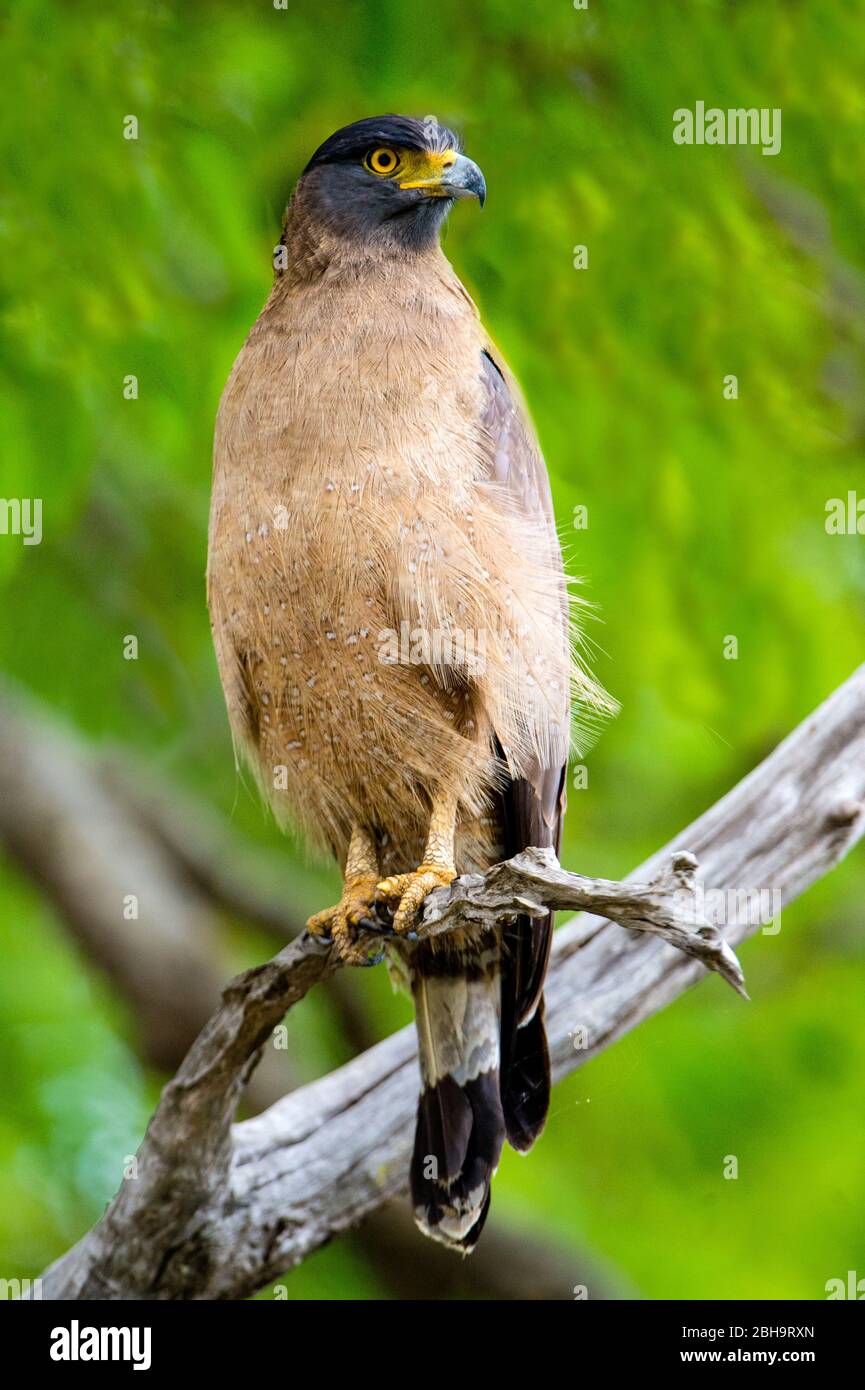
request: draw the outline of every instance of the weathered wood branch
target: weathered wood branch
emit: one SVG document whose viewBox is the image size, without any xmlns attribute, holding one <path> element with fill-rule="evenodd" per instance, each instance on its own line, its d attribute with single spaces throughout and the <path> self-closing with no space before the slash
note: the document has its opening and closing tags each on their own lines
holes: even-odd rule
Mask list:
<svg viewBox="0 0 865 1390">
<path fill-rule="evenodd" d="M 404 1187 L 417 1088 L 414 1032 L 404 1029 L 329 1076 L 290 1095 L 253 1120 L 231 1126 L 237 1100 L 261 1050 L 288 1007 L 337 966 L 333 950 L 304 937 L 234 983 L 165 1092 L 139 1151 L 138 1176 L 125 1183 L 99 1224 L 43 1275 L 45 1298 L 237 1298 L 247 1296 Z M 466 880 L 427 904 L 426 929 L 445 929 L 462 912 L 512 912 L 516 884 L 520 901 L 574 904 L 577 893 L 595 915 L 580 917 L 557 933 L 547 988 L 547 1019 L 555 1076 L 562 1077 L 674 998 L 700 977 L 708 960 L 735 984 L 735 969 L 692 899 L 702 884 L 738 903 L 768 891 L 774 915 L 836 863 L 865 832 L 865 671 L 862 667 L 724 799 L 620 885 L 569 876 L 535 852 L 490 872 L 482 883 Z M 722 927 L 729 947 L 758 930 L 762 914 L 751 910 Z M 633 931 L 622 932 L 596 914 L 614 909 Z M 683 852 L 697 856 L 701 878 L 697 878 Z"/>
<path fill-rule="evenodd" d="M 651 884 L 621 883 L 603 879 L 594 879 L 562 870 L 552 850 L 529 849 L 507 862 L 497 865 L 485 874 L 466 875 L 446 890 L 438 890 L 426 901 L 421 935 L 432 935 L 468 924 L 492 927 L 510 914 L 542 915 L 546 909 L 590 912 L 629 929 L 654 933 L 724 977 L 745 998 L 744 976 L 737 957 L 716 926 L 707 920 L 701 909 L 697 859 L 687 850 L 676 850 Z"/>
</svg>

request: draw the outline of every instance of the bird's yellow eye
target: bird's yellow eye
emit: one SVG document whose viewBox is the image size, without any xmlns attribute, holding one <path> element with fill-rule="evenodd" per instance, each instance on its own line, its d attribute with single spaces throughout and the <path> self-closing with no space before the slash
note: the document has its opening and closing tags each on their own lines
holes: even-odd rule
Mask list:
<svg viewBox="0 0 865 1390">
<path fill-rule="evenodd" d="M 388 147 L 380 147 L 369 152 L 365 159 L 366 167 L 372 172 L 381 176 L 386 176 L 395 173 L 399 166 L 400 161 L 396 151 Z"/>
</svg>

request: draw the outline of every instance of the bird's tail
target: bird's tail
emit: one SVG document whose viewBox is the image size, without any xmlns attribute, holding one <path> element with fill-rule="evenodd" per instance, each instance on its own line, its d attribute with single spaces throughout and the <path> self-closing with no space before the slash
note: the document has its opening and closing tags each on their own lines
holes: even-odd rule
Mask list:
<svg viewBox="0 0 865 1390">
<path fill-rule="evenodd" d="M 415 1005 L 422 1084 L 411 1168 L 411 1189 L 415 1218 L 422 1232 L 464 1253 L 472 1250 L 481 1233 L 489 1207 L 491 1181 L 497 1167 L 506 1131 L 500 1088 L 500 946 L 493 937 L 459 947 L 428 943 L 419 946 L 412 962 L 412 989 Z"/>
</svg>

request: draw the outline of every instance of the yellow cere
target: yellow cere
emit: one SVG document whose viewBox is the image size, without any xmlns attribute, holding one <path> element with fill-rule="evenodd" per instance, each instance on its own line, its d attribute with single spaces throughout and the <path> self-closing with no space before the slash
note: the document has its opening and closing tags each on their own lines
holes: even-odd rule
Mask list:
<svg viewBox="0 0 865 1390">
<path fill-rule="evenodd" d="M 437 189 L 457 159 L 457 151 L 453 149 L 437 152 L 388 147 L 380 147 L 370 152 L 365 159 L 366 167 L 372 172 L 384 177 L 397 177 L 401 189 L 426 189 L 431 196 L 437 196 Z"/>
</svg>

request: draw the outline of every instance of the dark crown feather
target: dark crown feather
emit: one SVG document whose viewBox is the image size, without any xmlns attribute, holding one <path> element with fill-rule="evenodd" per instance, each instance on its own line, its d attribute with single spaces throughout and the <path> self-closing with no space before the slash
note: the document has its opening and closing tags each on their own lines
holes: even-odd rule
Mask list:
<svg viewBox="0 0 865 1390">
<path fill-rule="evenodd" d="M 336 131 L 315 151 L 306 168 L 308 170 L 319 165 L 360 158 L 369 149 L 377 145 L 385 145 L 436 152 L 461 148 L 459 138 L 454 132 L 431 117 L 424 120 L 392 114 L 387 114 L 359 120 Z"/>
</svg>

